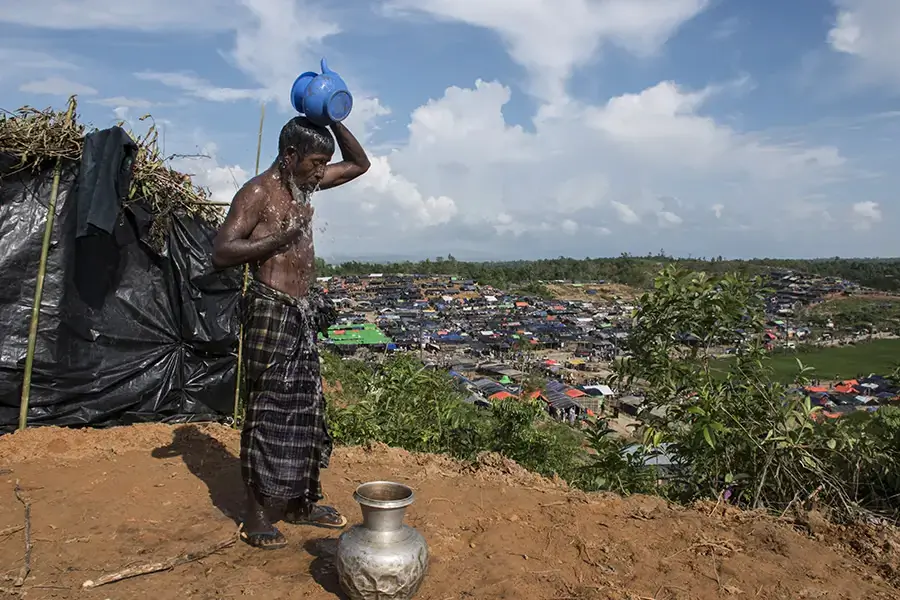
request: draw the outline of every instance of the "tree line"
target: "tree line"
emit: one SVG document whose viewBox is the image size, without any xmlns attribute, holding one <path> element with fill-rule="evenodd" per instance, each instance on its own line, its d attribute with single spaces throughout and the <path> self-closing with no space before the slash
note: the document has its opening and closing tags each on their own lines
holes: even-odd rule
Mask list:
<svg viewBox="0 0 900 600">
<path fill-rule="evenodd" d="M 377 263 L 353 261 L 330 265 L 321 259 L 317 261 L 317 272 L 321 275 L 365 275 L 371 273 L 440 275 L 455 276 L 502 288 L 525 285 L 539 281 L 563 280 L 577 282 L 609 282 L 647 288 L 662 269 L 673 264 L 684 270 L 703 271 L 712 274 L 738 273 L 751 276 L 782 269 L 823 276 L 840 277 L 874 289 L 886 291 L 900 291 L 900 258 L 866 259 L 825 258 L 819 259 L 767 259 L 731 260 L 720 257 L 710 258 L 679 258 L 668 256 L 661 250 L 657 255 L 636 256 L 625 254 L 612 258 L 593 258 L 579 259 L 563 257 L 529 261 L 466 262 L 455 259 L 452 255 L 414 262 Z"/>
</svg>

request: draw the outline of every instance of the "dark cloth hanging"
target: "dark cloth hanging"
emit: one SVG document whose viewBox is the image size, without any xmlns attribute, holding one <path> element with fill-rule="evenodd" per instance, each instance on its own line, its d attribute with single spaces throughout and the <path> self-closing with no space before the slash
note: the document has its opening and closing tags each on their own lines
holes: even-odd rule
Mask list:
<svg viewBox="0 0 900 600">
<path fill-rule="evenodd" d="M 80 238 L 99 232 L 113 234 L 119 214 L 122 200 L 127 196 L 131 182 L 132 170 L 138 147 L 125 130 L 118 126 L 91 133 L 85 136 L 76 199 L 77 226 L 76 237 Z"/>
</svg>

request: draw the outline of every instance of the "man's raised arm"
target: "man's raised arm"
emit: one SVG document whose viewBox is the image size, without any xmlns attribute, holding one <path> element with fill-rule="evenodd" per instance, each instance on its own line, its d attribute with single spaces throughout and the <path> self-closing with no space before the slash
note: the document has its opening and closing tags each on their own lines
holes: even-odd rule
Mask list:
<svg viewBox="0 0 900 600">
<path fill-rule="evenodd" d="M 342 185 L 364 174 L 370 168 L 370 162 L 362 146 L 350 131 L 339 121 L 331 126 L 342 157 L 342 161 L 327 166 L 324 176 L 319 185 L 319 189 L 327 189 Z"/>
<path fill-rule="evenodd" d="M 267 258 L 294 239 L 302 230 L 302 222 L 297 224 L 278 233 L 254 240 L 249 239 L 259 221 L 261 210 L 267 200 L 267 194 L 259 183 L 252 181 L 244 185 L 234 197 L 224 223 L 216 235 L 213 246 L 212 264 L 217 270 L 242 264 L 260 261 Z"/>
</svg>

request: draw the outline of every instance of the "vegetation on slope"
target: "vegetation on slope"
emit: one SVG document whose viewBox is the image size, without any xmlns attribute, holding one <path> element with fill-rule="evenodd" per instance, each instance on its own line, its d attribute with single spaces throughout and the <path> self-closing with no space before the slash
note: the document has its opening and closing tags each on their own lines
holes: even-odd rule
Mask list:
<svg viewBox="0 0 900 600">
<path fill-rule="evenodd" d="M 613 437 L 601 421 L 582 439 L 571 430 L 547 419 L 537 404 L 508 400 L 482 410 L 466 403 L 448 375 L 423 368 L 413 357 L 399 356 L 375 367 L 327 356 L 324 375 L 329 383 L 329 420 L 337 443 L 358 444 L 376 441 L 416 451 L 444 453 L 468 460 L 485 451 L 498 452 L 539 473 L 559 476 L 585 491 L 608 490 L 623 493 L 656 493 L 678 501 L 722 498 L 737 505 L 783 511 L 813 500 L 844 520 L 872 511 L 895 519 L 900 505 L 900 475 L 895 467 L 900 457 L 900 410 L 890 407 L 833 421 L 819 418 L 819 409 L 773 380 L 771 362 L 758 340 L 764 326 L 762 282 L 742 275 L 713 276 L 681 270 L 672 264 L 658 275 L 652 290 L 642 297 L 630 343 L 631 359 L 619 363 L 612 384 L 624 389 L 640 384 L 649 404 L 642 418 L 645 424 L 633 442 Z M 739 353 L 727 364 L 724 375 L 698 348 L 732 337 Z M 643 466 L 645 460 L 664 450 L 676 467 L 665 475 Z M 687 330 L 700 340 L 699 347 L 679 343 Z M 798 376 L 807 378 L 813 374 L 804 368 Z"/>
<path fill-rule="evenodd" d="M 894 297 L 854 297 L 836 298 L 808 307 L 801 316 L 817 329 L 828 329 L 831 324 L 835 332 L 866 332 L 877 331 L 900 332 L 900 298 Z"/>
</svg>

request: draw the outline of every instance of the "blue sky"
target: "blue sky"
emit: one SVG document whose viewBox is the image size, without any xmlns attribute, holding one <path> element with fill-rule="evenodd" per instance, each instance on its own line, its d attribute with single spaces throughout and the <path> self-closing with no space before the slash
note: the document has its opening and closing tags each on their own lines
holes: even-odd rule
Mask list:
<svg viewBox="0 0 900 600">
<path fill-rule="evenodd" d="M 224 201 L 253 174 L 261 102 L 266 104 L 262 167 L 272 162 L 279 128 L 292 114 L 287 95 L 294 76 L 316 67 L 322 55 L 348 81 L 356 103 L 347 125 L 362 139 L 374 162 L 371 171 L 354 183 L 316 196 L 318 253 L 328 259 L 425 257 L 449 254 L 474 259 L 612 255 L 657 251 L 696 256 L 900 256 L 897 161 L 900 151 L 900 1 L 877 0 L 350 0 L 338 3 L 315 0 L 67 0 L 0 0 L 0 87 L 3 107 L 64 105 L 67 95 L 77 92 L 82 119 L 101 128 L 124 118 L 136 131 L 147 126 L 136 118 L 150 112 L 163 133 L 166 154 L 204 154 L 173 162 Z"/>
</svg>

